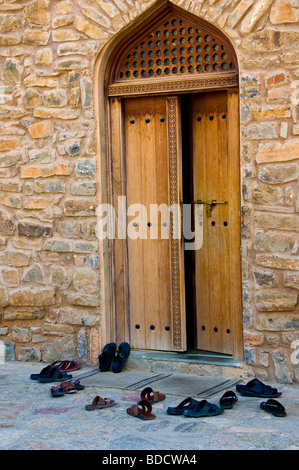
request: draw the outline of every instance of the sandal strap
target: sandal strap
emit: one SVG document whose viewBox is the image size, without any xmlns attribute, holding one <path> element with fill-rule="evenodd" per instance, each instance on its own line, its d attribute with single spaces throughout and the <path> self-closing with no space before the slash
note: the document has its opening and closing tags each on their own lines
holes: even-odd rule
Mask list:
<svg viewBox="0 0 299 470">
<path fill-rule="evenodd" d="M 67 382 L 62 382 L 60 385 L 60 387 L 61 389 L 66 391 L 73 390 L 75 389 L 75 385 L 73 383 Z"/>
<path fill-rule="evenodd" d="M 152 391 L 154 390 L 150 387 L 146 387 L 141 393 L 141 398 L 142 400 L 146 400 L 150 402 L 156 402 L 164 400 L 165 397 L 166 396 L 158 391 Z"/>
</svg>

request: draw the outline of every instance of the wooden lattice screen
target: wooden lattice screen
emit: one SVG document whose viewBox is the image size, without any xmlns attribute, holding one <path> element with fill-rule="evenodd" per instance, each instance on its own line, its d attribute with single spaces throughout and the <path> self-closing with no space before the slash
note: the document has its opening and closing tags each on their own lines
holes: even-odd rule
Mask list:
<svg viewBox="0 0 299 470">
<path fill-rule="evenodd" d="M 123 82 L 162 77 L 177 77 L 195 74 L 203 74 L 217 72 L 237 72 L 236 58 L 228 39 L 217 30 L 206 23 L 190 19 L 187 14 L 182 15 L 178 10 L 170 11 L 162 18 L 138 31 L 136 35 L 123 46 L 117 59 L 111 83 Z"/>
</svg>

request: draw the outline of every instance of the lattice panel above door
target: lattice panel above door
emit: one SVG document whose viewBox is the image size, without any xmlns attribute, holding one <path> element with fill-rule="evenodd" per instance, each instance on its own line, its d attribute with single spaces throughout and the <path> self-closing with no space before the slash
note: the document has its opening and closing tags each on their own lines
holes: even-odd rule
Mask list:
<svg viewBox="0 0 299 470">
<path fill-rule="evenodd" d="M 170 77 L 218 72 L 232 72 L 237 70 L 236 59 L 229 42 L 226 38 L 204 24 L 202 25 L 185 17 L 180 17 L 177 12 L 172 12 L 150 28 L 138 34 L 128 47 L 124 48 L 120 56 L 115 71 L 114 82 L 163 77 Z"/>
</svg>

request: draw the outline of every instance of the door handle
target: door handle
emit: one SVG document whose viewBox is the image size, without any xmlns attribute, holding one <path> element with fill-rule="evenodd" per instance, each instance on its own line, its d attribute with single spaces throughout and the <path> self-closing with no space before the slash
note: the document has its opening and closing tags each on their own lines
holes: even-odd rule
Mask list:
<svg viewBox="0 0 299 470">
<path fill-rule="evenodd" d="M 211 212 L 213 207 L 218 204 L 226 204 L 227 202 L 228 201 L 223 201 L 211 200 L 207 201 L 199 200 L 195 200 L 197 201 L 193 201 L 192 204 L 205 204 L 206 206 L 206 213 L 207 217 L 211 217 Z"/>
</svg>

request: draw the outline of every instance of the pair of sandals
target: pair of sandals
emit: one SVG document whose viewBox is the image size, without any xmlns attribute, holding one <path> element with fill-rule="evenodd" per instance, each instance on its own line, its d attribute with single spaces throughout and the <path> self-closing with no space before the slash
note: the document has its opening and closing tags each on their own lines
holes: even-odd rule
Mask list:
<svg viewBox="0 0 299 470">
<path fill-rule="evenodd" d="M 247 397 L 251 397 L 268 398 L 268 400 L 260 403 L 260 408 L 264 411 L 269 413 L 276 417 L 285 417 L 287 414 L 283 405 L 275 399 L 281 396 L 283 392 L 278 392 L 277 389 L 267 385 L 255 378 L 249 382 L 245 385 L 236 384 L 236 391 L 243 396 Z"/>
<path fill-rule="evenodd" d="M 168 407 L 167 414 L 172 415 L 178 416 L 183 415 L 187 417 L 191 417 L 195 418 L 215 416 L 223 413 L 224 409 L 216 405 L 205 400 L 198 401 L 190 397 L 188 397 L 181 402 L 178 406 L 174 407 Z"/>
<path fill-rule="evenodd" d="M 60 381 L 65 381 L 71 379 L 72 375 L 66 373 L 77 370 L 81 367 L 81 363 L 74 361 L 56 361 L 42 369 L 39 374 L 31 374 L 30 377 L 31 380 L 36 380 L 40 382 L 45 383 Z"/>
<path fill-rule="evenodd" d="M 199 402 L 190 397 L 189 397 L 184 400 L 176 407 L 169 407 L 166 412 L 171 415 L 183 415 L 189 417 L 204 417 L 215 416 L 223 413 L 227 409 L 232 409 L 239 399 L 233 391 L 227 391 L 219 400 L 220 407 L 205 400 Z M 260 404 L 260 408 L 264 411 L 270 413 L 276 417 L 283 417 L 287 414 L 283 405 L 274 399 L 280 396 L 282 392 L 278 392 L 276 388 L 266 385 L 257 379 L 254 379 L 245 385 L 236 384 L 236 391 L 243 396 L 268 398 L 268 400 Z"/>
<path fill-rule="evenodd" d="M 127 413 L 131 416 L 144 420 L 152 420 L 156 418 L 156 415 L 152 413 L 152 405 L 161 401 L 165 400 L 165 394 L 155 391 L 151 387 L 147 387 L 141 392 L 140 396 L 141 400 L 139 400 L 137 404 L 133 405 L 127 409 Z"/>
<path fill-rule="evenodd" d="M 81 385 L 79 380 L 77 379 L 78 380 L 74 380 L 66 381 L 61 383 L 60 386 L 52 386 L 51 389 L 51 396 L 54 397 L 58 397 L 63 396 L 66 394 L 71 394 L 75 393 L 80 390 L 84 390 L 85 386 Z"/>
<path fill-rule="evenodd" d="M 102 352 L 99 357 L 99 368 L 101 372 L 106 372 L 111 368 L 112 372 L 117 373 L 122 371 L 130 353 L 130 346 L 127 342 L 123 342 L 117 347 L 116 343 L 109 343 L 103 348 Z"/>
</svg>

